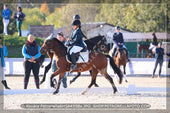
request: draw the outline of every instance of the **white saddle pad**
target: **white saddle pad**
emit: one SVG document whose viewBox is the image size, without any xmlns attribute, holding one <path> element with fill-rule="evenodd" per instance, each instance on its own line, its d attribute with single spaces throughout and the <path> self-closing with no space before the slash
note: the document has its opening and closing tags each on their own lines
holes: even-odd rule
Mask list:
<svg viewBox="0 0 170 113">
<path fill-rule="evenodd" d="M 88 50 L 85 52 L 80 52 L 80 55 L 77 62 L 75 63 L 85 63 L 89 61 L 89 51 Z M 71 63 L 68 59 L 67 54 L 66 56 L 66 60 L 70 63 Z"/>
</svg>

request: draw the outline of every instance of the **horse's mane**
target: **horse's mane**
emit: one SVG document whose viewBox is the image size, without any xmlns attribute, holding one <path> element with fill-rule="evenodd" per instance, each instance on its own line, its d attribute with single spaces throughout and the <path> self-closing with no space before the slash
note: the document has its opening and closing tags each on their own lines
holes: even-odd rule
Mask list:
<svg viewBox="0 0 170 113">
<path fill-rule="evenodd" d="M 56 38 L 52 38 L 56 41 L 61 45 L 65 47 L 65 45 L 60 41 Z"/>
<path fill-rule="evenodd" d="M 88 41 L 95 41 L 100 40 L 106 36 L 96 36 L 87 40 Z"/>
<path fill-rule="evenodd" d="M 60 41 L 56 38 L 53 38 L 55 42 L 56 40 L 60 46 L 62 46 L 66 51 L 67 49 L 67 47 Z"/>
</svg>

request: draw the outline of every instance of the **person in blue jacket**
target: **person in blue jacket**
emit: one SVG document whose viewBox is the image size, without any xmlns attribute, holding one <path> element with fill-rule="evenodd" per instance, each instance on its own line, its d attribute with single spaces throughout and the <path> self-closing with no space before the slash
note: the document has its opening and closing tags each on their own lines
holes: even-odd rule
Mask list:
<svg viewBox="0 0 170 113">
<path fill-rule="evenodd" d="M 71 40 L 64 45 L 69 46 L 70 46 L 71 50 L 70 48 L 69 53 L 71 55 L 71 59 L 72 61 L 71 60 L 72 63 L 70 67 L 71 70 L 77 69 L 76 60 L 76 53 L 77 53 L 86 48 L 87 48 L 87 46 L 83 40 L 83 36 L 84 37 L 81 30 L 81 24 L 80 20 L 75 20 L 72 22 L 72 26 L 74 30 L 70 37 L 71 37 Z"/>
<path fill-rule="evenodd" d="M 163 65 L 163 61 L 164 49 L 162 47 L 162 42 L 159 42 L 157 49 L 156 47 L 155 56 L 156 60 L 155 65 L 152 76 L 150 77 L 154 78 L 156 69 L 158 64 L 160 65 L 158 78 L 160 78 L 162 66 Z"/>
<path fill-rule="evenodd" d="M 2 81 L 1 81 L 3 85 L 4 85 L 6 89 L 10 89 L 7 84 L 5 77 L 4 71 L 5 63 L 4 56 L 7 56 L 8 54 L 8 52 L 6 46 L 1 44 L 2 40 L 1 36 L 0 38 L 0 77 Z"/>
<path fill-rule="evenodd" d="M 24 89 L 27 89 L 28 81 L 29 83 L 29 78 L 31 71 L 32 70 L 34 77 L 37 90 L 38 88 L 39 90 L 39 75 L 38 77 L 40 65 L 39 62 L 39 57 L 41 56 L 40 51 L 40 46 L 36 44 L 35 39 L 34 41 L 34 37 L 33 35 L 29 35 L 27 40 L 22 49 L 22 53 L 24 57 Z"/>
<path fill-rule="evenodd" d="M 10 12 L 11 14 L 10 10 L 9 10 L 7 5 L 4 5 L 4 8 L 2 12 L 3 22 L 4 28 L 3 33 L 4 35 L 8 35 L 7 30 L 8 25 L 10 20 Z"/>
<path fill-rule="evenodd" d="M 18 11 L 16 15 L 13 17 L 16 18 L 16 22 L 18 31 L 18 36 L 22 36 L 21 28 L 22 22 L 25 16 L 26 15 L 22 12 L 22 8 L 21 7 L 17 7 L 17 11 Z"/>
</svg>

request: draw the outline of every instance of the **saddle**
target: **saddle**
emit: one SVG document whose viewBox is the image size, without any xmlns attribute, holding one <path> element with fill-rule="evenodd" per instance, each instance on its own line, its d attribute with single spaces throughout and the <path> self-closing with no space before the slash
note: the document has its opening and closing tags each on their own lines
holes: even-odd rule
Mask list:
<svg viewBox="0 0 170 113">
<path fill-rule="evenodd" d="M 117 55 L 119 50 L 121 53 L 123 50 L 126 54 L 125 47 L 124 49 L 122 45 L 119 45 L 116 49 L 115 54 L 115 58 Z"/>
<path fill-rule="evenodd" d="M 77 53 L 75 53 L 76 55 L 76 63 L 87 63 L 89 60 L 89 52 L 86 47 L 85 49 L 84 47 L 84 49 Z M 70 64 L 71 62 L 71 55 L 70 55 L 68 50 L 66 57 L 66 59 Z"/>
</svg>

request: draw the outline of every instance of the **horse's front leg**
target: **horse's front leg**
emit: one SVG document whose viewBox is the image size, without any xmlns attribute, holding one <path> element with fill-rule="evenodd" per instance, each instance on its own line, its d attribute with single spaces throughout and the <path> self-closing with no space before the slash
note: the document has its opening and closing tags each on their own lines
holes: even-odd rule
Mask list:
<svg viewBox="0 0 170 113">
<path fill-rule="evenodd" d="M 45 68 L 44 74 L 43 78 L 40 83 L 41 84 L 45 81 L 46 75 L 49 70 L 51 67 L 52 61 L 50 61 L 50 62 Z"/>
<path fill-rule="evenodd" d="M 54 77 L 61 73 L 61 71 L 62 70 L 58 69 L 51 75 L 50 79 L 50 83 L 51 87 L 54 87 L 54 85 L 53 81 L 52 81 Z"/>
<path fill-rule="evenodd" d="M 60 86 L 62 79 L 64 75 L 64 73 L 60 73 L 59 75 L 59 79 L 57 85 L 56 91 L 54 92 L 53 93 L 53 94 L 57 94 L 59 91 Z"/>
<path fill-rule="evenodd" d="M 81 74 L 81 72 L 77 72 L 79 73 L 71 80 L 70 79 L 70 84 L 76 80 Z"/>
</svg>

